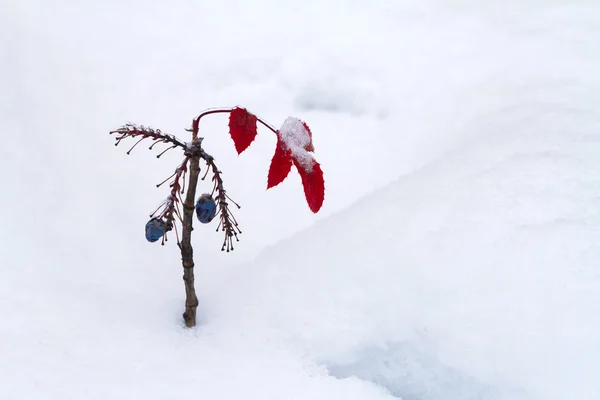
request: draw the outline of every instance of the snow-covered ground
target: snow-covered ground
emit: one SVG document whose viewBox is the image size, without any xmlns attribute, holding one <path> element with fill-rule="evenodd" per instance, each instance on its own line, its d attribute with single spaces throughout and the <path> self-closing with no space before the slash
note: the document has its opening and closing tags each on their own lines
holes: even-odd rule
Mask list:
<svg viewBox="0 0 600 400">
<path fill-rule="evenodd" d="M 345 1 L 282 1 L 148 2 L 136 1 L 8 1 L 0 5 L 0 106 L 0 179 L 3 184 L 4 229 L 0 237 L 0 399 L 315 399 L 496 400 L 599 399 L 600 391 L 600 125 L 600 3 L 592 1 Z M 278 127 L 290 115 L 308 121 L 327 184 L 323 210 L 314 216 L 307 207 L 296 171 L 279 187 L 265 191 L 268 166 L 275 147 L 275 135 L 262 129 L 255 143 L 238 158 L 228 135 L 226 116 L 207 117 L 201 127 L 205 145 L 223 171 L 227 192 L 243 206 L 236 214 L 244 232 L 234 253 L 220 253 L 221 235 L 199 225 L 193 234 L 200 301 L 198 327 L 190 331 L 180 326 L 184 295 L 178 249 L 173 241 L 164 247 L 146 242 L 142 232 L 149 215 L 167 195 L 167 189 L 154 186 L 172 173 L 180 158 L 175 152 L 158 159 L 142 145 L 128 157 L 126 143 L 116 148 L 107 132 L 129 121 L 156 127 L 185 139 L 192 118 L 207 107 L 243 105 Z"/>
</svg>

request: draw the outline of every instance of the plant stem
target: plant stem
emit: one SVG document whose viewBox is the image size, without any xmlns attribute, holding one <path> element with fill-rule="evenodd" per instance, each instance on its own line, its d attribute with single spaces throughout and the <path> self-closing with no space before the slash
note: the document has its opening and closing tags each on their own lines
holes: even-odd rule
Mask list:
<svg viewBox="0 0 600 400">
<path fill-rule="evenodd" d="M 193 121 L 193 130 L 192 128 L 193 136 L 194 141 L 198 138 L 199 124 L 199 120 L 203 117 L 207 115 L 219 113 L 229 113 L 234 109 L 230 107 L 231 108 L 217 108 L 206 110 L 197 116 Z M 261 118 L 253 114 L 257 119 L 257 121 L 277 135 L 277 129 L 265 121 Z M 248 109 L 245 111 L 249 113 Z"/>
<path fill-rule="evenodd" d="M 194 281 L 194 270 L 193 249 L 191 243 L 191 233 L 193 229 L 192 225 L 194 212 L 194 203 L 197 183 L 200 171 L 199 161 L 199 157 L 190 157 L 188 189 L 183 207 L 183 219 L 182 240 L 180 246 L 184 273 L 183 276 L 186 294 L 185 309 L 183 316 L 186 326 L 190 328 L 196 326 L 196 312 L 198 305 L 198 301 L 195 290 Z"/>
</svg>

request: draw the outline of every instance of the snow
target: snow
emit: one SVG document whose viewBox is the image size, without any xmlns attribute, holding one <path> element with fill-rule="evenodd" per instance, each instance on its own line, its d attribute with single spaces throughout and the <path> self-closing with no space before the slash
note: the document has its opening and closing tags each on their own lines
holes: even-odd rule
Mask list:
<svg viewBox="0 0 600 400">
<path fill-rule="evenodd" d="M 279 136 L 283 143 L 284 148 L 290 150 L 294 159 L 296 159 L 307 173 L 311 172 L 314 165 L 314 159 L 310 152 L 306 148 L 313 143 L 308 131 L 299 119 L 292 117 L 287 117 L 279 130 Z"/>
<path fill-rule="evenodd" d="M 386 1 L 354 2 L 273 0 L 151 3 L 133 0 L 116 2 L 5 2 L 1 11 L 0 116 L 3 128 L 0 156 L 5 226 L 0 236 L 0 392 L 5 399 L 198 399 L 272 399 L 539 400 L 600 398 L 600 344 L 600 156 L 600 5 L 591 1 Z M 182 161 L 182 155 L 171 150 L 159 159 L 141 144 L 127 157 L 126 145 L 115 148 L 108 132 L 131 120 L 190 141 L 186 129 L 202 109 L 244 105 L 277 127 L 290 114 L 311 126 L 316 155 L 326 175 L 327 201 L 316 216 L 307 207 L 296 171 L 276 190 L 263 190 L 276 138 L 262 130 L 249 150 L 238 157 L 227 133 L 227 115 L 208 115 L 199 125 L 204 149 L 215 157 L 229 194 L 243 207 L 235 213 L 243 233 L 234 253 L 220 253 L 222 235 L 209 226 L 196 226 L 193 237 L 199 306 L 198 326 L 190 331 L 181 326 L 184 293 L 179 251 L 171 240 L 165 247 L 145 241 L 143 229 L 149 215 L 168 194 L 168 188 L 155 188 Z M 202 182 L 199 194 L 210 189 L 211 182 Z"/>
</svg>

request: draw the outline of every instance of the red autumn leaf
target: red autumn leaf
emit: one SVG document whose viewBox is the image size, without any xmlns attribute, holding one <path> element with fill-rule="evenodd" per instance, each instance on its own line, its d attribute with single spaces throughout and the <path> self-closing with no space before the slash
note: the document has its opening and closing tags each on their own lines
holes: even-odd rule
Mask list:
<svg viewBox="0 0 600 400">
<path fill-rule="evenodd" d="M 257 117 L 246 110 L 245 108 L 235 107 L 230 113 L 229 123 L 230 133 L 233 140 L 236 150 L 239 154 L 248 148 L 255 138 L 257 134 Z"/>
<path fill-rule="evenodd" d="M 304 122 L 302 122 L 302 124 L 308 133 L 310 140 L 309 144 L 305 146 L 305 150 L 309 151 L 310 152 L 314 152 L 314 147 L 312 143 L 312 133 L 310 129 L 306 123 Z"/>
<path fill-rule="evenodd" d="M 301 177 L 306 199 L 310 209 L 313 213 L 317 213 L 323 204 L 325 191 L 323 172 L 319 164 L 315 159 L 311 171 L 307 171 L 295 158 L 294 163 Z"/>
<path fill-rule="evenodd" d="M 288 175 L 290 171 L 292 163 L 294 164 L 300 174 L 306 199 L 310 209 L 315 213 L 319 211 L 323 203 L 325 190 L 323 172 L 320 165 L 313 157 L 314 148 L 312 142 L 312 134 L 307 124 L 293 117 L 288 117 L 284 122 L 280 130 L 276 131 L 277 137 L 277 147 L 271 163 L 268 179 L 268 185 L 267 189 L 277 185 L 283 181 Z"/>
<path fill-rule="evenodd" d="M 282 182 L 288 176 L 291 169 L 292 165 L 291 151 L 283 148 L 282 143 L 280 138 L 278 137 L 277 145 L 274 156 L 273 156 L 269 170 L 267 186 L 267 189 L 276 186 Z"/>
</svg>

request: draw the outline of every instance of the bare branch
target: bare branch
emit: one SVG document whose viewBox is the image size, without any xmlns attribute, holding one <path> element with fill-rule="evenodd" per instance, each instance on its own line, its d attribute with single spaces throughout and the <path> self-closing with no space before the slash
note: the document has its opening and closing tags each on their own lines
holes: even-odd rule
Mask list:
<svg viewBox="0 0 600 400">
<path fill-rule="evenodd" d="M 138 143 L 149 138 L 156 142 L 150 146 L 150 149 L 159 143 L 170 143 L 173 145 L 168 149 L 177 147 L 186 148 L 185 144 L 175 137 L 175 136 L 162 133 L 159 129 L 155 130 L 151 128 L 142 126 L 138 126 L 134 124 L 127 124 L 118 129 L 108 133 L 111 134 L 117 134 L 115 146 L 119 145 L 123 139 L 141 137 L 127 153 L 128 155 Z"/>
<path fill-rule="evenodd" d="M 183 315 L 184 320 L 187 327 L 192 327 L 196 325 L 196 312 L 198 305 L 198 301 L 195 290 L 194 279 L 194 270 L 193 249 L 191 243 L 191 236 L 193 229 L 193 219 L 194 201 L 198 177 L 200 172 L 199 157 L 195 156 L 190 158 L 190 169 L 188 189 L 183 206 L 182 238 L 179 246 L 181 251 L 184 273 L 183 278 L 186 292 L 185 311 Z"/>
</svg>

